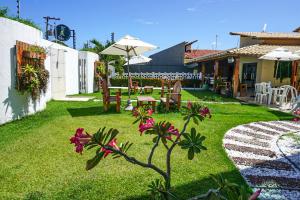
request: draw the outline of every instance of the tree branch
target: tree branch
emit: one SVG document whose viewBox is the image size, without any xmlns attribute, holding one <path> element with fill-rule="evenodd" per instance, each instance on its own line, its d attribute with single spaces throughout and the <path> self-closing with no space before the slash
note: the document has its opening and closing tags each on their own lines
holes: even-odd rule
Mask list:
<svg viewBox="0 0 300 200">
<path fill-rule="evenodd" d="M 152 148 L 148 158 L 148 164 L 152 164 L 152 158 L 155 150 L 159 143 L 161 137 L 159 135 L 153 147 Z"/>
<path fill-rule="evenodd" d="M 163 143 L 164 147 L 168 150 L 169 150 L 169 146 L 168 148 L 167 144 Z"/>
<path fill-rule="evenodd" d="M 183 133 L 185 133 L 188 123 L 189 124 L 191 117 L 190 115 L 189 115 L 186 122 L 185 123 L 183 128 L 179 135 L 170 147 L 167 153 L 166 165 L 167 169 L 167 173 L 166 173 L 168 177 L 168 182 L 166 183 L 166 187 L 169 188 L 170 186 L 170 181 L 171 169 L 171 165 L 170 163 L 171 159 L 171 155 L 172 151 L 176 145 L 177 145 L 180 138 Z"/>
<path fill-rule="evenodd" d="M 149 164 L 140 161 L 133 157 L 128 156 L 127 154 L 117 149 L 113 148 L 110 146 L 100 145 L 104 148 L 108 150 L 110 150 L 122 156 L 129 162 L 133 164 L 136 164 L 145 168 L 149 168 L 152 169 L 164 177 L 165 180 L 167 180 L 167 176 L 168 177 L 166 173 L 154 165 L 150 163 L 151 164 L 147 163 Z"/>
</svg>

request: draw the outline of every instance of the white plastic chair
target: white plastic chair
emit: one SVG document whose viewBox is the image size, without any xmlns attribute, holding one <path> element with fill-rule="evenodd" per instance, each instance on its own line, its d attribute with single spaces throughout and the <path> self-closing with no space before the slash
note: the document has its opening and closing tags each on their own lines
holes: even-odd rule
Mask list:
<svg viewBox="0 0 300 200">
<path fill-rule="evenodd" d="M 268 101 L 269 93 L 269 89 L 270 85 L 267 83 L 263 82 L 262 84 L 261 82 L 261 94 L 260 103 L 261 105 L 264 101 L 265 102 L 267 103 Z"/>
<path fill-rule="evenodd" d="M 261 100 L 261 84 L 260 83 L 256 83 L 255 86 L 255 102 L 260 102 Z"/>
<path fill-rule="evenodd" d="M 288 102 L 288 96 L 290 93 L 290 102 L 291 106 L 296 102 L 298 94 L 296 88 L 293 87 L 288 85 L 285 85 L 280 87 L 280 89 L 281 89 L 277 95 L 276 93 L 275 100 L 278 104 L 279 102 L 279 106 L 282 107 L 284 102 L 286 105 Z"/>
</svg>

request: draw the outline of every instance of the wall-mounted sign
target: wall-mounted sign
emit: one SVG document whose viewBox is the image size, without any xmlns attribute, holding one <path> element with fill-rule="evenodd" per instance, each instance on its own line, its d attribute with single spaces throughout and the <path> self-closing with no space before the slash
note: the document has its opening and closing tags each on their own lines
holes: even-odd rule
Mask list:
<svg viewBox="0 0 300 200">
<path fill-rule="evenodd" d="M 55 38 L 60 41 L 65 41 L 69 40 L 71 36 L 71 32 L 69 28 L 70 27 L 65 26 L 67 25 L 59 24 L 61 25 L 57 25 L 55 28 Z"/>
</svg>

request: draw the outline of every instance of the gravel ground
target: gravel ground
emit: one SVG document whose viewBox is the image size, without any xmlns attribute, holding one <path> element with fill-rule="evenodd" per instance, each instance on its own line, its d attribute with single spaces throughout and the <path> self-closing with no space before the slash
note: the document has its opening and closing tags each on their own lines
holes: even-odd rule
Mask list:
<svg viewBox="0 0 300 200">
<path fill-rule="evenodd" d="M 250 186 L 255 190 L 259 188 L 263 188 L 260 199 L 270 200 L 271 199 L 279 200 L 283 199 L 298 200 L 300 199 L 300 123 L 289 121 L 273 121 L 271 122 L 257 122 L 238 126 L 228 131 L 223 140 L 224 147 L 226 151 L 231 159 L 239 169 L 241 173 Z"/>
</svg>

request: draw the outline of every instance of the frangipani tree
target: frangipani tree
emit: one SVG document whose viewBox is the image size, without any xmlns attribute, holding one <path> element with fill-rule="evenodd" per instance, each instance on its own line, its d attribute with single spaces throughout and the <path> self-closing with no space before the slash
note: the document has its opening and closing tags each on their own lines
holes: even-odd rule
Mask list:
<svg viewBox="0 0 300 200">
<path fill-rule="evenodd" d="M 134 123 L 140 123 L 138 128 L 141 135 L 147 135 L 153 140 L 153 145 L 147 158 L 147 162 L 144 162 L 132 157 L 128 151 L 133 144 L 128 141 L 118 144 L 117 139 L 119 132 L 117 129 L 112 128 L 108 129 L 105 127 L 99 129 L 96 133 L 91 135 L 85 132 L 83 128 L 78 128 L 74 136 L 70 138 L 71 143 L 75 145 L 76 152 L 82 154 L 84 149 L 95 149 L 95 156 L 86 162 L 86 170 L 90 170 L 96 166 L 101 162 L 110 154 L 113 158 L 123 158 L 129 162 L 136 165 L 153 170 L 163 177 L 164 183 L 158 180 L 153 182 L 150 187 L 150 192 L 154 195 L 161 196 L 168 200 L 172 195 L 171 190 L 171 155 L 175 147 L 179 146 L 180 147 L 188 152 L 188 159 L 192 160 L 195 154 L 199 153 L 207 148 L 203 144 L 205 137 L 198 133 L 195 128 L 191 128 L 191 130 L 187 132 L 187 127 L 191 120 L 197 125 L 207 117 L 211 117 L 209 109 L 198 104 L 188 103 L 183 112 L 185 122 L 183 127 L 180 131 L 169 122 L 166 121 L 156 122 L 152 116 L 152 110 L 146 110 L 142 107 L 133 110 L 133 115 L 136 119 Z M 167 149 L 166 158 L 166 170 L 163 170 L 153 163 L 153 157 L 158 145 L 162 145 Z"/>
</svg>

